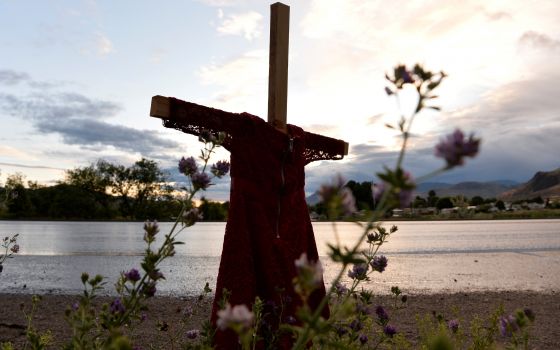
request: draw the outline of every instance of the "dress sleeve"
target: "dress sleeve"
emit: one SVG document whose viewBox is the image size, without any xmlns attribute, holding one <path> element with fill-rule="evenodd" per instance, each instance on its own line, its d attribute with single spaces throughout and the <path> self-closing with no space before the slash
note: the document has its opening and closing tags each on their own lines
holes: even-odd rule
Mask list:
<svg viewBox="0 0 560 350">
<path fill-rule="evenodd" d="M 343 158 L 345 154 L 346 143 L 344 141 L 308 132 L 305 132 L 305 144 L 306 146 L 304 152 L 305 164 L 319 160 L 339 160 Z"/>
<path fill-rule="evenodd" d="M 228 149 L 232 139 L 239 131 L 243 129 L 244 124 L 249 121 L 248 113 L 233 113 L 184 101 L 174 98 L 169 98 L 170 106 L 170 112 L 168 118 L 163 119 L 163 125 L 168 128 L 173 128 L 183 132 L 198 136 L 204 131 L 208 131 L 214 134 L 221 132 L 225 132 L 226 136 L 223 146 Z"/>
</svg>

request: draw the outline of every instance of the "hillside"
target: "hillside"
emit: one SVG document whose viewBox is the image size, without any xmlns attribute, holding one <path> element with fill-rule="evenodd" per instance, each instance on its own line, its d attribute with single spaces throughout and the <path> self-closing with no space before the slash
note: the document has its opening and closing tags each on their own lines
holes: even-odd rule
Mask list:
<svg viewBox="0 0 560 350">
<path fill-rule="evenodd" d="M 511 201 L 535 198 L 539 196 L 544 199 L 552 197 L 556 197 L 560 196 L 560 168 L 547 172 L 538 172 L 526 183 L 505 192 L 499 195 L 500 199 Z"/>
<path fill-rule="evenodd" d="M 445 197 L 461 195 L 471 198 L 475 196 L 480 196 L 484 198 L 495 198 L 499 195 L 514 188 L 520 184 L 510 180 L 497 180 L 499 181 L 483 182 L 478 182 L 470 181 L 453 184 L 441 182 L 426 182 L 418 184 L 414 194 L 423 197 L 427 197 L 430 190 L 435 190 L 437 197 Z M 321 200 L 317 192 L 316 192 L 306 198 L 307 204 L 310 205 L 315 205 Z"/>
<path fill-rule="evenodd" d="M 512 189 L 512 181 L 503 181 L 481 182 L 468 181 L 455 184 L 435 183 L 430 183 L 420 184 L 417 190 L 417 194 L 421 196 L 426 197 L 429 191 L 430 190 L 434 190 L 439 197 L 453 196 L 462 195 L 471 198 L 475 196 L 480 196 L 484 198 L 493 198 L 504 192 Z"/>
</svg>

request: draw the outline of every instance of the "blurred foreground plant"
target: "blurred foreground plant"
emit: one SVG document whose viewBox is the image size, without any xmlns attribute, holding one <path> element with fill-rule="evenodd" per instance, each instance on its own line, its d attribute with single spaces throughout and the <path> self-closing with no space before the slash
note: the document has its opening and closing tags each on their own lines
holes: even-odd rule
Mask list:
<svg viewBox="0 0 560 350">
<path fill-rule="evenodd" d="M 12 237 L 7 236 L 3 238 L 1 245 L 3 251 L 0 255 L 0 275 L 3 270 L 3 265 L 6 260 L 13 257 L 13 255 L 18 253 L 21 247 L 17 243 L 17 239 L 20 234 L 15 234 L 11 236 Z"/>
<path fill-rule="evenodd" d="M 304 317 L 310 321 L 298 327 L 293 327 L 298 337 L 294 349 L 304 349 L 310 341 L 323 347 L 337 348 L 343 346 L 348 347 L 371 346 L 378 347 L 384 343 L 404 346 L 405 342 L 396 336 L 398 332 L 397 328 L 389 323 L 390 317 L 381 305 L 375 307 L 376 320 L 372 322 L 371 315 L 373 306 L 372 293 L 363 289 L 358 292 L 358 285 L 369 280 L 372 273 L 382 273 L 388 265 L 388 259 L 382 255 L 378 255 L 379 249 L 398 228 L 394 226 L 388 229 L 382 226 L 379 221 L 387 210 L 396 207 L 405 207 L 410 203 L 416 184 L 411 174 L 402 167 L 412 125 L 416 116 L 426 108 L 439 111 L 439 107 L 429 104 L 438 96 L 433 93 L 447 75 L 443 72 L 433 73 L 416 64 L 411 70 L 400 64 L 386 78 L 389 84 L 385 90 L 388 95 L 395 97 L 399 102 L 399 94 L 406 85 L 415 87 L 418 97 L 416 107 L 410 116 L 401 115 L 396 125 L 387 124 L 390 129 L 398 130 L 401 134 L 402 146 L 394 168 L 385 167 L 384 171 L 377 175 L 381 181 L 372 188 L 373 199 L 376 204 L 375 210 L 366 217 L 362 217 L 363 222 L 357 222 L 363 229 L 362 234 L 352 247 L 341 247 L 339 243 L 329 246 L 331 259 L 341 264 L 339 271 L 332 283 L 328 294 L 317 309 Z M 444 157 L 447 164 L 435 173 L 451 168 L 462 163 L 464 157 L 477 155 L 479 140 L 471 136 L 466 142 L 462 137 L 463 133 L 455 132 L 456 137 L 449 139 L 437 146 L 436 156 Z M 327 208 L 344 208 L 331 203 L 350 203 L 354 200 L 349 198 L 348 189 L 342 185 L 343 181 L 338 180 L 338 190 L 326 191 L 324 187 L 321 192 Z M 336 294 L 340 301 L 335 303 L 329 320 L 321 320 L 320 309 L 328 303 L 328 297 Z M 341 281 L 346 271 L 351 283 L 349 288 L 342 286 Z M 395 297 L 395 307 L 402 292 L 398 287 L 393 287 L 392 292 Z M 399 301 L 404 304 L 408 300 L 404 294 Z M 325 321 L 328 326 L 316 327 Z M 341 214 L 334 211 L 331 215 Z M 368 247 L 363 250 L 364 242 Z"/>
<path fill-rule="evenodd" d="M 100 306 L 95 302 L 98 295 L 107 283 L 101 275 L 90 276 L 85 271 L 81 277 L 84 289 L 82 297 L 65 311 L 65 318 L 72 331 L 72 338 L 65 344 L 64 349 L 133 349 L 133 342 L 130 337 L 135 327 L 146 319 L 147 300 L 156 294 L 158 283 L 166 278 L 158 267 L 164 260 L 175 255 L 175 247 L 183 243 L 176 240 L 177 236 L 182 230 L 195 224 L 202 216 L 192 200 L 199 191 L 204 191 L 211 185 L 214 178 L 221 178 L 229 172 L 229 161 L 219 161 L 208 169 L 208 165 L 211 157 L 224 140 L 225 135 L 221 134 L 216 135 L 203 131 L 200 138 L 204 145 L 200 155 L 201 167 L 193 157 L 180 159 L 179 171 L 187 177 L 187 185 L 181 188 L 187 194 L 181 199 L 182 207 L 170 231 L 163 236 L 163 241 L 159 247 L 154 247 L 160 230 L 157 221 L 145 222 L 143 238 L 147 245 L 140 265 L 141 269 L 133 268 L 127 271 L 123 271 L 115 285 L 117 296 L 109 303 L 105 303 Z M 183 332 L 170 339 L 170 346 L 182 348 L 209 348 L 212 334 L 211 328 L 207 325 L 201 330 L 195 329 Z M 38 334 L 33 327 L 32 322 L 33 316 L 40 298 L 34 295 L 32 311 L 24 316 L 28 319 L 26 348 L 42 349 L 50 342 L 49 334 Z M 19 247 L 16 243 L 17 234 L 11 238 L 5 237 L 2 246 L 7 253 L 0 256 L 0 272 L 5 259 L 18 252 Z M 207 339 L 196 346 L 191 342 L 201 335 L 205 335 Z M 184 310 L 184 321 L 193 315 L 193 310 Z M 159 325 L 161 330 L 168 330 L 169 326 L 164 322 Z M 207 283 L 202 298 L 211 291 Z M 1 345 L 5 349 L 11 349 L 13 345 L 6 343 Z"/>
<path fill-rule="evenodd" d="M 145 301 L 156 294 L 158 283 L 166 278 L 158 267 L 164 260 L 175 255 L 175 246 L 185 243 L 176 240 L 177 236 L 182 230 L 195 224 L 202 217 L 193 201 L 194 196 L 200 191 L 206 190 L 211 184 L 212 178 L 219 178 L 229 173 L 229 162 L 221 161 L 211 166 L 211 176 L 207 171 L 208 163 L 216 148 L 220 146 L 224 139 L 225 134 L 213 135 L 208 132 L 203 132 L 200 138 L 204 145 L 199 158 L 202 162 L 202 167 L 198 166 L 197 162 L 193 157 L 180 159 L 178 167 L 180 172 L 186 176 L 188 180 L 186 187 L 182 187 L 186 194 L 182 201 L 182 208 L 171 229 L 163 238 L 163 242 L 159 248 L 154 248 L 160 229 L 157 222 L 145 222 L 144 227 L 144 240 L 147 245 L 141 265 L 141 271 L 135 268 L 122 273 L 115 286 L 118 296 L 110 303 L 104 303 L 99 311 L 93 305 L 93 301 L 105 284 L 103 276 L 98 275 L 92 278 L 85 272 L 81 278 L 84 285 L 84 294 L 79 301 L 66 311 L 66 318 L 73 331 L 73 336 L 66 349 L 88 349 L 107 348 L 116 344 L 121 348 L 131 348 L 131 341 L 126 335 L 125 329 L 133 329 L 135 325 L 144 320 L 147 307 Z M 186 333 L 183 340 L 196 338 L 199 330 L 193 330 Z M 167 328 L 162 324 L 161 328 Z M 209 289 L 207 285 L 205 291 Z"/>
<path fill-rule="evenodd" d="M 387 94 L 396 98 L 405 85 L 413 86 L 419 95 L 415 111 L 408 117 L 401 115 L 397 125 L 387 125 L 401 133 L 402 146 L 395 166 L 377 174 L 380 180 L 371 190 L 377 207 L 357 222 L 363 230 L 358 240 L 350 247 L 340 245 L 335 223 L 336 244 L 329 245 L 329 256 L 340 268 L 325 297 L 318 307 L 312 308 L 306 303 L 308 297 L 322 282 L 323 269 L 320 262 L 309 261 L 305 253 L 294 262 L 297 274 L 293 284 L 303 303 L 297 314 L 297 319 L 282 319 L 282 305 L 269 305 L 268 301 L 257 299 L 253 305 L 230 305 L 224 299 L 222 310 L 218 314 L 217 326 L 222 329 L 231 329 L 238 334 L 240 344 L 231 344 L 232 348 L 254 349 L 258 348 L 275 349 L 281 336 L 291 334 L 294 340 L 293 349 L 315 348 L 321 349 L 385 348 L 404 349 L 413 348 L 392 320 L 386 307 L 375 303 L 374 293 L 361 286 L 375 274 L 384 272 L 388 266 L 389 258 L 379 254 L 380 247 L 399 229 L 395 226 L 385 227 L 379 222 L 390 208 L 407 206 L 410 202 L 416 182 L 463 164 L 465 157 L 474 157 L 478 151 L 480 140 L 459 130 L 442 139 L 435 149 L 435 156 L 445 159 L 445 166 L 429 174 L 415 179 L 402 166 L 413 120 L 425 108 L 440 110 L 428 102 L 435 100 L 434 91 L 446 76 L 444 72 L 432 73 L 417 65 L 410 69 L 400 64 L 386 77 L 390 84 L 386 89 Z M 139 323 L 144 321 L 147 307 L 145 301 L 156 294 L 158 282 L 165 278 L 158 267 L 161 262 L 175 254 L 176 236 L 185 228 L 193 225 L 203 217 L 192 201 L 195 194 L 211 185 L 212 178 L 224 176 L 229 170 L 229 163 L 222 161 L 210 166 L 210 176 L 207 171 L 210 157 L 223 140 L 225 136 L 203 132 L 200 137 L 205 146 L 199 158 L 204 164 L 200 167 L 194 157 L 181 158 L 178 170 L 188 178 L 188 183 L 182 189 L 187 192 L 177 219 L 158 249 L 153 248 L 160 229 L 156 221 L 144 224 L 144 239 L 147 245 L 140 270 L 134 268 L 122 273 L 116 284 L 117 297 L 97 309 L 94 300 L 106 283 L 102 276 L 90 277 L 86 272 L 81 276 L 85 295 L 66 312 L 66 318 L 73 331 L 72 339 L 64 349 L 132 349 L 132 341 L 127 335 Z M 498 332 L 509 349 L 528 348 L 529 338 L 527 329 L 535 317 L 529 309 L 512 315 L 494 314 L 487 323 L 475 319 L 471 325 L 471 339 L 465 340 L 463 328 L 459 319 L 446 320 L 440 315 L 419 322 L 422 349 L 452 349 L 457 348 L 490 349 L 495 347 Z M 340 176 L 334 182 L 321 188 L 320 192 L 330 219 L 335 219 L 342 215 L 355 215 L 355 200 Z M 168 348 L 201 349 L 211 348 L 213 330 L 207 322 L 201 329 L 185 330 L 181 327 L 172 336 L 169 330 L 174 326 L 162 321 L 157 327 L 169 337 Z M 391 290 L 394 311 L 406 307 L 408 298 L 396 285 Z M 265 318 L 271 309 L 281 324 L 276 328 L 270 328 Z M 331 301 L 331 316 L 325 320 L 321 315 L 321 311 Z M 351 280 L 348 287 L 342 282 L 345 275 Z M 35 333 L 29 322 L 28 339 Z M 185 310 L 186 319 L 192 314 L 192 310 Z M 32 348 L 40 348 L 41 344 L 37 345 L 30 341 Z M 207 284 L 205 293 L 211 292 Z"/>
<path fill-rule="evenodd" d="M 295 263 L 298 274 L 294 281 L 296 290 L 304 302 L 298 312 L 299 324 L 283 324 L 279 329 L 291 331 L 295 338 L 293 349 L 316 348 L 320 349 L 387 348 L 403 349 L 412 347 L 391 321 L 389 314 L 383 306 L 374 304 L 374 296 L 372 292 L 359 286 L 376 274 L 384 272 L 388 265 L 387 257 L 378 254 L 380 248 L 398 228 L 394 226 L 388 228 L 382 225 L 380 221 L 388 210 L 397 207 L 407 207 L 411 202 L 416 183 L 463 164 L 466 157 L 474 157 L 478 153 L 480 140 L 472 135 L 467 136 L 459 129 L 442 139 L 435 147 L 434 154 L 445 161 L 443 167 L 416 179 L 402 167 L 414 119 L 425 109 L 441 110 L 431 103 L 437 98 L 435 90 L 447 76 L 444 72 L 431 72 L 418 65 L 410 69 L 403 65 L 398 65 L 386 77 L 389 84 L 384 90 L 399 103 L 399 95 L 405 87 L 412 86 L 418 95 L 417 103 L 411 115 L 400 115 L 397 123 L 386 126 L 401 133 L 402 144 L 395 166 L 377 174 L 379 181 L 371 187 L 376 210 L 363 216 L 356 215 L 355 201 L 349 188 L 344 185 L 345 181 L 339 176 L 330 184 L 322 186 L 319 192 L 329 220 L 336 220 L 342 216 L 353 215 L 361 221 L 356 222 L 363 230 L 358 240 L 350 247 L 340 245 L 336 225 L 333 223 L 336 243 L 329 246 L 331 260 L 341 265 L 325 297 L 317 308 L 312 309 L 305 301 L 321 281 L 322 269 L 319 262 L 309 262 L 304 254 Z M 434 335 L 435 342 L 425 343 L 426 349 L 453 349 L 458 339 L 447 342 L 448 333 L 441 337 L 437 336 L 440 332 L 438 327 L 431 329 L 430 336 Z M 394 310 L 405 307 L 408 299 L 396 285 L 390 290 L 394 298 Z M 512 321 L 512 316 L 500 319 L 502 332 L 513 335 L 513 326 L 525 321 Z M 482 337 L 474 335 L 470 344 L 479 349 L 492 348 L 495 344 L 496 337 L 493 332 L 488 346 L 476 347 Z M 444 328 L 455 337 L 460 323 L 454 320 Z M 323 319 L 320 312 L 332 300 L 330 319 Z M 341 281 L 345 275 L 350 279 L 350 286 L 345 286 Z M 513 337 L 512 347 L 522 342 Z M 249 348 L 249 344 L 242 340 L 243 348 Z M 493 327 L 497 329 L 497 318 L 494 318 Z M 243 332 L 231 326 L 242 337 Z"/>
</svg>

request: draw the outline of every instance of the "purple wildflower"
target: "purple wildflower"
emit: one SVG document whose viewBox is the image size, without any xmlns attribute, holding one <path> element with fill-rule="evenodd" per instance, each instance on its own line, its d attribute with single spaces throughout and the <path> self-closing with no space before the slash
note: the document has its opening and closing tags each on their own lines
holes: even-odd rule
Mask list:
<svg viewBox="0 0 560 350">
<path fill-rule="evenodd" d="M 373 243 L 379 241 L 381 239 L 381 235 L 380 234 L 375 232 L 372 232 L 367 234 L 367 242 L 369 243 Z"/>
<path fill-rule="evenodd" d="M 367 305 L 361 303 L 357 303 L 356 306 L 356 313 L 358 314 L 369 315 L 371 310 L 370 309 Z"/>
<path fill-rule="evenodd" d="M 124 274 L 125 278 L 130 281 L 132 282 L 136 282 L 140 280 L 141 278 L 140 274 L 138 270 L 134 268 L 132 268 L 132 269 Z"/>
<path fill-rule="evenodd" d="M 229 172 L 230 168 L 230 163 L 227 161 L 218 161 L 216 164 L 212 165 L 211 170 L 212 174 L 219 178 L 223 177 L 225 175 Z"/>
<path fill-rule="evenodd" d="M 461 130 L 457 129 L 453 133 L 448 135 L 436 145 L 435 152 L 436 157 L 444 158 L 447 163 L 447 168 L 452 168 L 464 164 L 464 157 L 474 157 L 478 153 L 480 140 L 476 138 L 471 134 L 467 139 Z"/>
<path fill-rule="evenodd" d="M 156 284 L 152 282 L 149 283 L 148 283 L 142 288 L 142 292 L 145 296 L 149 297 L 153 297 L 157 291 Z"/>
<path fill-rule="evenodd" d="M 146 321 L 148 317 L 146 313 L 144 312 L 142 312 L 140 318 L 140 322 L 142 322 Z"/>
<path fill-rule="evenodd" d="M 197 172 L 198 168 L 196 161 L 193 157 L 186 158 L 182 157 L 180 161 L 179 160 L 178 168 L 180 172 L 181 173 L 188 176 L 193 174 Z"/>
<path fill-rule="evenodd" d="M 514 331 L 515 333 L 518 329 L 518 325 L 517 325 L 515 317 L 511 315 L 507 316 L 504 316 L 500 317 L 499 322 L 499 326 L 500 332 L 502 336 L 507 337 L 511 336 Z"/>
<path fill-rule="evenodd" d="M 203 219 L 203 214 L 197 209 L 199 208 L 192 208 L 188 210 L 186 210 L 183 214 L 183 223 L 187 226 L 191 226 L 195 224 L 198 221 Z"/>
<path fill-rule="evenodd" d="M 387 266 L 388 262 L 388 260 L 385 256 L 381 255 L 382 256 L 375 256 L 371 262 L 371 267 L 374 268 L 372 269 L 381 273 L 384 271 Z"/>
<path fill-rule="evenodd" d="M 190 317 L 194 314 L 194 310 L 191 305 L 187 305 L 182 311 L 183 316 L 186 317 Z"/>
<path fill-rule="evenodd" d="M 309 261 L 306 253 L 302 253 L 300 258 L 296 259 L 294 263 L 299 277 L 307 277 L 313 286 L 316 286 L 322 283 L 323 279 L 323 269 L 320 261 L 318 260 L 315 262 Z"/>
<path fill-rule="evenodd" d="M 374 203 L 379 203 L 388 189 L 396 196 L 398 201 L 401 208 L 408 207 L 412 200 L 414 193 L 415 184 L 412 176 L 409 172 L 405 171 L 402 174 L 401 184 L 398 186 L 402 186 L 404 188 L 398 187 L 394 187 L 390 188 L 390 185 L 384 182 L 372 184 L 372 196 L 374 200 Z"/>
<path fill-rule="evenodd" d="M 387 336 L 392 338 L 397 332 L 396 328 L 395 327 L 390 325 L 386 325 L 383 330 L 383 331 Z"/>
<path fill-rule="evenodd" d="M 363 327 L 363 325 L 361 321 L 357 319 L 355 319 L 350 323 L 349 328 L 356 332 L 360 331 Z"/>
<path fill-rule="evenodd" d="M 202 173 L 199 172 L 192 174 L 191 179 L 192 183 L 195 190 L 201 189 L 204 190 L 208 188 L 210 184 L 210 179 L 207 173 L 202 172 Z"/>
<path fill-rule="evenodd" d="M 354 264 L 352 270 L 348 270 L 348 277 L 352 278 L 353 279 L 362 280 L 366 279 L 366 275 L 368 270 L 368 265 L 364 264 Z"/>
<path fill-rule="evenodd" d="M 189 339 L 196 339 L 200 333 L 200 331 L 196 329 L 194 329 L 186 332 L 186 337 Z"/>
<path fill-rule="evenodd" d="M 340 295 L 344 294 L 348 292 L 348 288 L 339 282 L 337 282 L 335 286 L 336 293 L 339 295 Z"/>
<path fill-rule="evenodd" d="M 382 323 L 384 323 L 389 320 L 389 316 L 386 311 L 381 305 L 377 306 L 375 312 L 378 317 L 379 321 Z"/>
<path fill-rule="evenodd" d="M 245 328 L 249 328 L 252 324 L 254 319 L 254 314 L 248 309 L 246 305 L 237 305 L 233 307 L 228 303 L 225 309 L 218 311 L 217 315 L 218 319 L 216 323 L 217 327 L 221 330 L 224 330 L 232 326 L 236 325 L 240 325 Z"/>
<path fill-rule="evenodd" d="M 335 329 L 339 337 L 341 337 L 345 335 L 348 331 L 345 327 L 341 326 L 336 326 Z"/>
<path fill-rule="evenodd" d="M 110 312 L 113 314 L 121 313 L 119 314 L 121 314 L 125 312 L 125 307 L 122 303 L 120 298 L 116 298 L 111 304 L 110 307 Z"/>
<path fill-rule="evenodd" d="M 327 204 L 327 206 L 334 206 L 337 210 L 341 211 L 345 215 L 350 215 L 357 211 L 354 197 L 351 190 L 344 185 L 345 181 L 341 176 L 337 176 L 332 184 L 326 185 L 322 185 L 319 190 L 319 195 L 323 203 Z"/>
<path fill-rule="evenodd" d="M 454 333 L 458 333 L 457 332 L 459 328 L 459 321 L 457 319 L 453 319 L 449 321 L 448 324 L 449 329 Z"/>
<path fill-rule="evenodd" d="M 362 345 L 366 344 L 368 342 L 368 338 L 365 334 L 361 334 L 359 337 L 359 340 Z"/>
<path fill-rule="evenodd" d="M 18 253 L 20 249 L 20 246 L 17 244 L 16 244 L 12 246 L 10 250 L 11 250 L 12 253 Z"/>
<path fill-rule="evenodd" d="M 402 70 L 402 75 L 403 83 L 413 83 L 414 81 L 414 80 L 411 73 L 406 69 L 406 68 Z"/>
<path fill-rule="evenodd" d="M 79 302 L 74 302 L 71 307 L 73 311 L 77 311 L 79 308 Z"/>
</svg>

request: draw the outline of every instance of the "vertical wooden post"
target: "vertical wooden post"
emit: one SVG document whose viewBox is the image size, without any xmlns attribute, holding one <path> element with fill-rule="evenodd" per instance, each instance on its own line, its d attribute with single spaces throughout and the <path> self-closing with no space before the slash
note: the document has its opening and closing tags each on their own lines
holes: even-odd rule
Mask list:
<svg viewBox="0 0 560 350">
<path fill-rule="evenodd" d="M 287 115 L 287 96 L 288 74 L 289 27 L 289 6 L 278 2 L 271 5 L 270 36 L 269 65 L 269 83 L 268 106 L 268 122 L 281 130 L 286 131 Z"/>
</svg>

